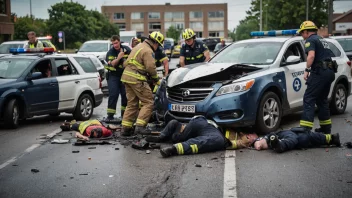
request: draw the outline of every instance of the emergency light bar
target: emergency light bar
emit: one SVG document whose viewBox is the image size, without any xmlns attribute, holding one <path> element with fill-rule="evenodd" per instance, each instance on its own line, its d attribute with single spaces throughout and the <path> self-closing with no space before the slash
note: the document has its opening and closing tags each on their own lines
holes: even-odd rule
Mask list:
<svg viewBox="0 0 352 198">
<path fill-rule="evenodd" d="M 279 30 L 263 31 L 255 31 L 250 33 L 251 36 L 276 36 L 293 35 L 297 35 L 297 30 L 299 29 L 292 29 L 290 30 Z"/>
<path fill-rule="evenodd" d="M 10 48 L 9 51 L 11 53 L 17 53 L 15 54 L 22 53 L 51 53 L 55 51 L 54 48 L 50 47 L 45 47 L 43 48 Z"/>
</svg>

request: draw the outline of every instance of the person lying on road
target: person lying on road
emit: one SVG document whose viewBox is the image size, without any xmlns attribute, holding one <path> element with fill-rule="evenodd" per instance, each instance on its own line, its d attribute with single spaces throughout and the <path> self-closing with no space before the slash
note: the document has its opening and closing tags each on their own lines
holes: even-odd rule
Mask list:
<svg viewBox="0 0 352 198">
<path fill-rule="evenodd" d="M 89 138 L 97 138 L 108 137 L 112 136 L 112 131 L 111 129 L 106 127 L 98 120 L 90 120 L 83 122 L 79 123 L 74 120 L 69 123 L 65 123 L 60 126 L 60 128 L 64 131 L 68 131 L 72 130 L 77 131 L 75 135 L 76 138 L 78 138 L 89 141 Z"/>
<path fill-rule="evenodd" d="M 226 130 L 225 135 L 221 133 L 221 128 L 218 127 L 214 121 L 208 120 L 202 116 L 195 116 L 187 125 L 181 123 L 176 120 L 170 121 L 164 129 L 159 136 L 150 136 L 146 137 L 146 142 L 163 142 L 168 141 L 170 138 L 174 144 L 173 146 L 163 148 L 159 151 L 163 157 L 169 157 L 173 155 L 193 154 L 209 152 L 227 149 L 237 149 L 249 147 L 254 141 L 258 136 L 254 134 L 251 135 L 239 134 L 229 130 Z"/>
<path fill-rule="evenodd" d="M 338 147 L 341 145 L 339 137 L 339 133 L 333 134 L 326 134 L 315 132 L 310 131 L 306 131 L 302 128 L 293 128 L 290 130 L 281 131 L 277 133 L 271 133 L 263 137 L 256 139 L 253 145 L 256 150 L 261 150 L 272 149 L 277 152 L 280 153 L 291 150 L 296 149 L 319 147 L 325 145 L 334 145 Z"/>
</svg>

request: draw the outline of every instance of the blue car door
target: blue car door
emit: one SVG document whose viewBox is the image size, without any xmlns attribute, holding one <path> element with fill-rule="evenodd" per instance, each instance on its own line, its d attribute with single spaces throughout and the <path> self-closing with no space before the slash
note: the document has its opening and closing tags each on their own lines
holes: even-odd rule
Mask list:
<svg viewBox="0 0 352 198">
<path fill-rule="evenodd" d="M 54 112 L 58 110 L 59 98 L 59 90 L 58 83 L 56 77 L 52 75 L 52 63 L 50 59 L 45 59 L 40 61 L 31 69 L 31 73 L 40 72 L 42 73 L 42 78 L 37 79 L 27 80 L 27 85 L 25 89 L 23 89 L 24 96 L 26 101 L 29 112 L 33 114 L 44 114 L 50 112 Z"/>
</svg>

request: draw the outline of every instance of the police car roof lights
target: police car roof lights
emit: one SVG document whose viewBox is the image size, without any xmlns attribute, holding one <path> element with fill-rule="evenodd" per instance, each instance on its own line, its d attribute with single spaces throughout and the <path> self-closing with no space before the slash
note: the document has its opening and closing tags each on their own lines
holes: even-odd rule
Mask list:
<svg viewBox="0 0 352 198">
<path fill-rule="evenodd" d="M 10 47 L 9 52 L 14 54 L 18 54 L 23 53 L 21 54 L 28 53 L 53 53 L 55 51 L 54 48 L 50 47 L 45 47 L 43 48 L 11 48 Z"/>
<path fill-rule="evenodd" d="M 250 35 L 254 37 L 255 36 L 278 36 L 293 35 L 297 35 L 297 30 L 299 29 L 291 29 L 289 30 L 279 30 L 263 31 L 255 31 L 250 33 Z"/>
</svg>

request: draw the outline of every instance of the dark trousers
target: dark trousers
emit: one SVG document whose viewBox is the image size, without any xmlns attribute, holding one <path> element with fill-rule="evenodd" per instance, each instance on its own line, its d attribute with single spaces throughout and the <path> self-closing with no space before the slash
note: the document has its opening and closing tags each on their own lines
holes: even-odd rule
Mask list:
<svg viewBox="0 0 352 198">
<path fill-rule="evenodd" d="M 113 116 L 116 112 L 116 107 L 119 95 L 121 95 L 121 117 L 123 117 L 123 113 L 126 108 L 127 104 L 127 100 L 125 88 L 124 84 L 121 81 L 121 76 L 119 75 L 115 75 L 110 73 L 108 74 L 109 76 L 107 81 L 108 85 L 109 95 L 107 112 L 108 116 Z"/>
<path fill-rule="evenodd" d="M 335 78 L 335 75 L 332 69 L 324 69 L 320 67 L 316 67 L 311 73 L 307 80 L 307 88 L 304 95 L 303 102 L 303 113 L 300 122 L 300 126 L 304 127 L 313 128 L 314 117 L 315 111 L 315 104 L 318 108 L 318 117 L 320 121 L 321 130 L 325 133 L 331 133 L 331 123 L 329 106 L 328 99 L 328 95 L 330 91 L 330 87 Z"/>
<path fill-rule="evenodd" d="M 161 136 L 165 138 L 171 138 L 177 150 L 178 154 L 182 155 L 183 154 L 192 154 L 210 152 L 225 149 L 226 145 L 225 138 L 217 128 L 207 122 L 207 120 L 203 117 L 200 117 L 193 119 L 189 122 L 181 133 L 180 132 L 182 125 L 181 123 L 175 120 L 170 121 L 165 128 L 161 133 Z"/>
<path fill-rule="evenodd" d="M 306 148 L 319 147 L 323 145 L 327 145 L 327 142 L 326 135 L 321 133 L 315 132 L 301 132 L 301 133 L 290 131 L 292 130 L 285 130 L 287 131 L 282 131 L 278 133 L 277 134 L 280 141 L 279 142 L 281 149 L 282 152 L 291 150 L 295 149 Z"/>
</svg>

